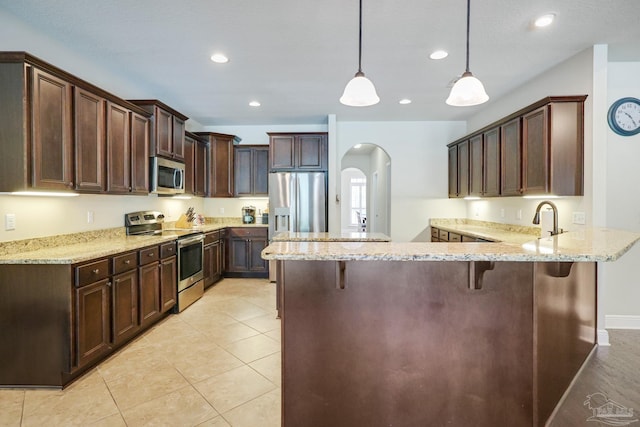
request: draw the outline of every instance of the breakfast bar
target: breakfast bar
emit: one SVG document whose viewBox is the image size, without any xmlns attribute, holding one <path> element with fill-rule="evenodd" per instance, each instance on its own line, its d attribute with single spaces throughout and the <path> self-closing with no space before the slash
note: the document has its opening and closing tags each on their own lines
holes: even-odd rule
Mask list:
<svg viewBox="0 0 640 427">
<path fill-rule="evenodd" d="M 424 426 L 457 425 L 492 426 L 498 425 L 543 426 L 596 344 L 596 263 L 615 261 L 640 239 L 640 233 L 595 228 L 519 243 L 404 243 L 382 242 L 274 242 L 263 251 L 263 258 L 278 261 L 282 326 L 282 421 L 284 426 L 342 426 L 365 425 Z"/>
</svg>

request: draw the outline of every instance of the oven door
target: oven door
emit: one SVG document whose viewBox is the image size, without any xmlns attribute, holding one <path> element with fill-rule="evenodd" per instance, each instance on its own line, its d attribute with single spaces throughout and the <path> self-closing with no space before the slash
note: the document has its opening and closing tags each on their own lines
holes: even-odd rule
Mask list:
<svg viewBox="0 0 640 427">
<path fill-rule="evenodd" d="M 199 235 L 190 236 L 178 239 L 177 243 L 178 251 L 178 292 L 179 292 L 189 287 L 193 284 L 204 278 L 203 269 L 204 243 L 204 234 L 197 234 Z"/>
</svg>

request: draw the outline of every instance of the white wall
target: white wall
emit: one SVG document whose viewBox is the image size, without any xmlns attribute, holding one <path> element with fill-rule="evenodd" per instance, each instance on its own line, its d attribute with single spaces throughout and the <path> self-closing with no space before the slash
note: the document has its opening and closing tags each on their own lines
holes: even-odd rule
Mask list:
<svg viewBox="0 0 640 427">
<path fill-rule="evenodd" d="M 465 122 L 342 122 L 338 120 L 336 126 L 337 159 L 341 159 L 348 150 L 357 143 L 371 143 L 379 146 L 391 157 L 391 193 L 390 197 L 391 213 L 390 236 L 395 241 L 427 240 L 424 234 L 430 218 L 437 217 L 460 217 L 465 215 L 466 210 L 464 201 L 447 199 L 447 152 L 446 143 L 459 137 L 466 132 Z M 333 172 L 339 183 L 339 168 Z"/>
<path fill-rule="evenodd" d="M 640 231 L 640 192 L 637 187 L 640 182 L 640 134 L 629 137 L 622 137 L 608 129 L 607 134 L 606 203 L 605 201 L 607 227 L 636 231 Z M 605 303 L 605 310 L 607 317 L 607 326 L 624 326 L 624 320 L 617 316 L 636 316 L 626 321 L 627 325 L 634 324 L 640 328 L 640 247 L 636 246 L 615 263 L 606 266 L 604 272 L 607 288 Z M 637 77 L 640 73 L 640 62 L 614 62 L 608 64 L 608 84 L 607 105 L 611 105 L 616 100 L 623 97 L 633 97 L 640 98 L 640 82 Z M 596 119 L 606 124 L 606 113 Z"/>
</svg>

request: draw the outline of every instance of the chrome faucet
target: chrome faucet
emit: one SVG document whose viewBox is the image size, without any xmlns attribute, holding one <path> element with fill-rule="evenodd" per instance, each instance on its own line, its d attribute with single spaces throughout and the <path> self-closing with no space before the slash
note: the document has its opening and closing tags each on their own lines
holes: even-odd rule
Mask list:
<svg viewBox="0 0 640 427">
<path fill-rule="evenodd" d="M 553 212 L 553 229 L 551 233 L 552 237 L 554 235 L 561 234 L 562 230 L 558 231 L 558 212 L 557 208 L 555 204 L 549 201 L 543 201 L 538 204 L 532 223 L 536 225 L 540 225 L 540 211 L 542 206 L 546 204 L 552 208 Z"/>
</svg>

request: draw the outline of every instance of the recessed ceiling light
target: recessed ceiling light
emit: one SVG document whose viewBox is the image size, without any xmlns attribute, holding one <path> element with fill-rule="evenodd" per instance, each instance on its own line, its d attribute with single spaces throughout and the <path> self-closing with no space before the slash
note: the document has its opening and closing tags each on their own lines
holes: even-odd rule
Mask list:
<svg viewBox="0 0 640 427">
<path fill-rule="evenodd" d="M 399 102 L 399 104 L 406 105 L 406 104 L 410 104 L 412 101 L 410 99 L 404 98 L 406 99 L 401 99 Z"/>
<path fill-rule="evenodd" d="M 446 58 L 448 56 L 448 52 L 447 52 L 443 50 L 436 50 L 429 55 L 429 58 L 434 60 L 438 60 Z"/>
<path fill-rule="evenodd" d="M 535 27 L 542 28 L 542 27 L 546 27 L 552 24 L 554 20 L 555 16 L 555 14 L 551 13 L 540 16 L 534 22 Z"/>
<path fill-rule="evenodd" d="M 251 107 L 257 107 L 261 106 L 260 102 L 256 101 L 253 101 L 249 102 L 249 104 Z"/>
<path fill-rule="evenodd" d="M 229 62 L 229 59 L 223 54 L 217 53 L 211 56 L 211 60 L 216 63 L 225 63 Z"/>
</svg>

